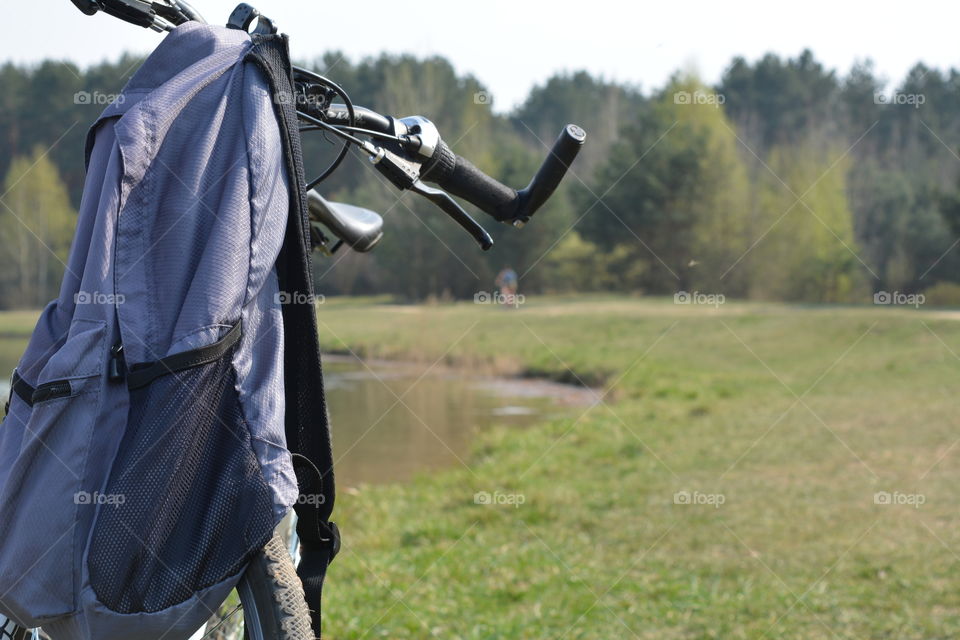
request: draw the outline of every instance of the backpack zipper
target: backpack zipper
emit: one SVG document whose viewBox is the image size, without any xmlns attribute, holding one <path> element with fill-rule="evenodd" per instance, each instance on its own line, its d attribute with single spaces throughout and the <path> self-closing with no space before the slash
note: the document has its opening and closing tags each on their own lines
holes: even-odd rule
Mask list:
<svg viewBox="0 0 960 640">
<path fill-rule="evenodd" d="M 110 356 L 108 370 L 108 379 L 112 382 L 119 382 L 123 380 L 126 372 L 126 367 L 122 342 L 119 341 L 110 348 Z"/>
<path fill-rule="evenodd" d="M 72 392 L 71 386 L 69 380 L 63 380 L 59 381 L 53 381 L 42 384 L 37 387 L 32 396 L 32 402 L 36 403 L 57 398 L 71 396 Z"/>
</svg>

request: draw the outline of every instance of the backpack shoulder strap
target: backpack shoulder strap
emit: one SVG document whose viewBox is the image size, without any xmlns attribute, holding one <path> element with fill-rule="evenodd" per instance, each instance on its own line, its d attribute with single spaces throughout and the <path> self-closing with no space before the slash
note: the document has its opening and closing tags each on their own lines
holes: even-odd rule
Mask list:
<svg viewBox="0 0 960 640">
<path fill-rule="evenodd" d="M 297 117 L 292 97 L 294 90 L 287 38 L 283 35 L 253 35 L 254 46 L 247 57 L 264 71 L 272 90 L 284 147 L 289 186 L 290 210 L 284 239 L 277 263 L 280 290 L 288 294 L 282 312 L 284 325 L 285 431 L 288 447 L 294 456 L 294 465 L 301 496 L 309 496 L 310 500 L 299 500 L 295 508 L 298 518 L 297 532 L 301 543 L 301 561 L 298 570 L 311 611 L 314 633 L 320 638 L 320 602 L 324 577 L 328 566 L 339 549 L 339 530 L 329 519 L 334 505 L 335 487 L 329 424 L 324 394 L 311 267 L 309 221 L 302 151 Z"/>
</svg>

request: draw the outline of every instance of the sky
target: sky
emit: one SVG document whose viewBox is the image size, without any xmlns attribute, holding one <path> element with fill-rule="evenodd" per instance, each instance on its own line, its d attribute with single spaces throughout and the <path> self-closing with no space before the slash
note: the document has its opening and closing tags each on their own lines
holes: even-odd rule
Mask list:
<svg viewBox="0 0 960 640">
<path fill-rule="evenodd" d="M 815 1 L 787 2 L 745 0 L 647 3 L 636 0 L 545 1 L 491 0 L 476 4 L 449 0 L 326 2 L 318 0 L 254 0 L 250 1 L 290 36 L 294 59 L 310 60 L 329 50 L 340 50 L 352 61 L 381 52 L 447 56 L 459 72 L 473 74 L 492 92 L 496 111 L 507 111 L 522 101 L 530 89 L 556 72 L 584 69 L 602 77 L 640 87 L 644 91 L 661 86 L 677 69 L 696 70 L 707 83 L 716 82 L 735 54 L 753 61 L 769 51 L 790 57 L 809 47 L 820 62 L 844 74 L 856 60 L 873 59 L 877 73 L 895 85 L 917 61 L 945 69 L 960 64 L 956 33 L 960 22 L 960 2 Z M 86 17 L 65 0 L 6 0 L 8 27 L 0 41 L 0 61 L 30 63 L 49 58 L 73 60 L 81 66 L 115 58 L 125 51 L 148 53 L 163 36 L 103 15 Z M 210 23 L 224 24 L 238 0 L 191 0 Z M 336 69 L 323 70 L 336 81 Z M 359 6 L 358 17 L 351 17 L 351 8 Z"/>
</svg>

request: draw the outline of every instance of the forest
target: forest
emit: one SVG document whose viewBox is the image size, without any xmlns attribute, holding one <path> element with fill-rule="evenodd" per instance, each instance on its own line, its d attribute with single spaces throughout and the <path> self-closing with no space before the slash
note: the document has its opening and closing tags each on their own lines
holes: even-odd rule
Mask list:
<svg viewBox="0 0 960 640">
<path fill-rule="evenodd" d="M 877 293 L 922 294 L 928 304 L 960 304 L 960 71 L 915 66 L 905 78 L 888 82 L 865 60 L 844 73 L 824 67 L 809 50 L 789 59 L 769 54 L 755 61 L 733 58 L 715 87 L 704 83 L 693 70 L 679 70 L 663 87 L 647 89 L 610 82 L 581 71 L 557 74 L 531 90 L 524 103 L 506 113 L 495 109 L 497 98 L 472 76 L 459 74 L 447 59 L 387 55 L 353 62 L 336 52 L 303 63 L 343 85 L 355 103 L 400 116 L 419 114 L 432 118 L 453 149 L 508 185 L 525 186 L 563 125 L 573 121 L 588 131 L 588 143 L 555 198 L 519 234 L 489 219 L 483 220 L 498 244 L 487 254 L 429 202 L 393 189 L 356 154 L 320 188 L 327 198 L 372 208 L 385 216 L 385 239 L 372 254 L 341 253 L 314 259 L 318 290 L 325 295 L 389 294 L 400 300 L 462 299 L 491 288 L 495 273 L 508 264 L 517 271 L 523 293 L 609 291 L 656 295 L 696 290 L 738 299 L 870 304 Z M 84 180 L 84 142 L 89 127 L 142 61 L 130 55 L 86 69 L 61 61 L 0 67 L 0 175 L 4 180 L 0 202 L 0 299 L 6 308 L 37 308 L 55 296 L 69 250 Z M 332 146 L 313 132 L 304 139 L 309 172 L 326 166 Z"/>
</svg>

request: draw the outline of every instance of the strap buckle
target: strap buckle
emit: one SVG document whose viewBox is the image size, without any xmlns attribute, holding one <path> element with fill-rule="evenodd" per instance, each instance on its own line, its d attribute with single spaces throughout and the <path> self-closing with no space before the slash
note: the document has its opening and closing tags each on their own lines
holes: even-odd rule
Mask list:
<svg viewBox="0 0 960 640">
<path fill-rule="evenodd" d="M 332 562 L 339 552 L 341 547 L 341 535 L 337 524 L 331 521 L 326 523 L 326 527 L 328 532 L 329 537 L 322 539 L 321 542 L 326 545 L 330 545 L 330 557 L 329 561 Z"/>
</svg>

